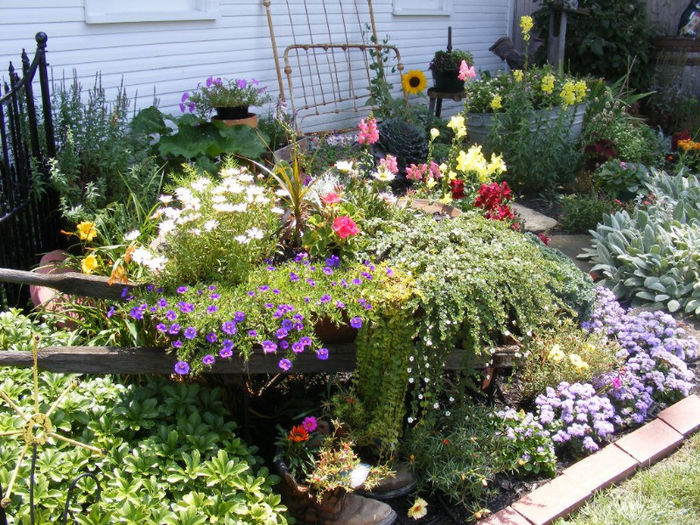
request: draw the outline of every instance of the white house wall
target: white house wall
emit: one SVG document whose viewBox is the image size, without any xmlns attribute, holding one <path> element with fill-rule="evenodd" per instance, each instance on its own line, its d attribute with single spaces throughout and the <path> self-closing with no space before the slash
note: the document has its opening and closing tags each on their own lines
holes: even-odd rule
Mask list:
<svg viewBox="0 0 700 525">
<path fill-rule="evenodd" d="M 189 90 L 210 75 L 237 78 L 256 78 L 268 86 L 273 95 L 279 93 L 265 10 L 261 0 L 220 0 L 220 14 L 215 20 L 96 24 L 86 24 L 83 0 L 0 0 L 0 77 L 6 79 L 5 66 L 10 60 L 20 68 L 19 54 L 24 47 L 32 57 L 35 46 L 34 35 L 41 30 L 48 35 L 48 58 L 54 79 L 72 76 L 74 69 L 84 86 L 91 85 L 97 72 L 101 73 L 103 87 L 111 89 L 122 83 L 138 108 L 150 105 L 155 94 L 163 111 L 176 113 L 182 92 Z M 509 33 L 509 17 L 513 2 L 508 0 L 453 0 L 451 16 L 397 16 L 392 13 L 392 0 L 373 0 L 376 25 L 380 39 L 389 34 L 389 44 L 399 47 L 405 69 L 421 69 L 429 76 L 428 64 L 435 50 L 445 48 L 448 25 L 453 27 L 453 47 L 473 51 L 478 70 L 502 69 L 503 63 L 487 49 L 498 38 Z M 290 29 L 281 13 L 284 8 L 286 17 L 286 0 L 271 0 L 279 42 L 282 46 L 290 40 Z M 442 116 L 454 114 L 462 105 L 446 100 Z M 325 24 L 318 34 L 316 42 L 328 42 Z M 301 0 L 290 0 L 291 4 L 303 9 Z M 427 99 L 412 98 L 413 102 L 427 104 Z M 319 4 L 322 0 L 307 0 L 309 4 Z M 392 78 L 395 88 L 400 84 L 398 78 Z M 334 122 L 329 121 L 326 127 L 334 127 Z"/>
</svg>

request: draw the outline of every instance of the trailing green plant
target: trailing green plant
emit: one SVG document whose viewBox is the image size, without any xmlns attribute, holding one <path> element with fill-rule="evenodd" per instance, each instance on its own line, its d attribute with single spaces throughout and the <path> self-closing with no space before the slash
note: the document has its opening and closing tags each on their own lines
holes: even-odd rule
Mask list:
<svg viewBox="0 0 700 525">
<path fill-rule="evenodd" d="M 589 333 L 581 328 L 579 323 L 567 319 L 555 323 L 552 327 L 533 335 L 526 342 L 522 350 L 524 357 L 518 372 L 522 387 L 521 392 L 524 400 L 531 401 L 548 387 L 555 387 L 564 380 L 569 383 L 582 382 L 590 382 L 592 378 L 609 372 L 619 364 L 616 355 L 620 348 L 602 334 L 593 332 Z"/>
<path fill-rule="evenodd" d="M 700 200 L 700 188 L 697 176 L 670 176 L 665 173 L 653 171 L 646 187 L 651 194 L 643 201 L 639 200 L 631 212 L 623 210 L 606 217 L 593 234 L 593 247 L 585 252 L 594 264 L 593 271 L 599 272 L 604 276 L 603 283 L 612 289 L 616 296 L 635 305 L 650 305 L 656 308 L 665 308 L 672 312 L 682 310 L 692 315 L 700 316 Z"/>
<path fill-rule="evenodd" d="M 567 280 L 577 269 L 562 274 L 562 263 L 542 256 L 542 249 L 500 222 L 486 219 L 475 213 L 467 213 L 452 220 L 435 221 L 432 217 L 406 210 L 395 218 L 367 224 L 373 235 L 367 241 L 366 254 L 385 258 L 390 264 L 403 266 L 415 279 L 418 308 L 421 313 L 413 323 L 417 329 L 416 352 L 409 356 L 409 383 L 414 384 L 411 417 L 417 418 L 437 401 L 444 381 L 443 371 L 447 353 L 453 348 L 463 348 L 478 355 L 487 353 L 508 336 L 520 337 L 548 322 L 556 312 L 571 311 L 557 294 L 569 298 L 576 297 L 573 288 L 583 283 L 583 279 Z M 576 308 L 588 308 L 581 303 Z"/>
<path fill-rule="evenodd" d="M 459 70 L 462 61 L 466 62 L 468 66 L 472 66 L 474 62 L 473 54 L 469 51 L 457 49 L 453 49 L 449 51 L 441 50 L 436 51 L 429 65 L 429 69 L 434 70 Z"/>
<path fill-rule="evenodd" d="M 572 233 L 588 233 L 588 231 L 596 228 L 598 224 L 602 222 L 604 214 L 610 214 L 621 209 L 621 205 L 607 197 L 602 196 L 595 192 L 585 194 L 573 194 L 564 196 L 562 200 L 562 213 L 558 220 L 560 227 L 565 231 Z"/>
<path fill-rule="evenodd" d="M 51 418 L 57 432 L 107 450 L 103 456 L 97 456 L 66 442 L 50 439 L 40 448 L 37 456 L 35 498 L 37 523 L 58 523 L 63 511 L 67 486 L 73 478 L 88 469 L 96 473 L 102 489 L 99 501 L 95 502 L 96 483 L 90 478 L 82 479 L 69 508 L 80 524 L 126 523 L 199 524 L 214 522 L 242 524 L 287 524 L 280 496 L 271 491 L 278 478 L 268 473 L 254 446 L 247 445 L 236 434 L 236 424 L 230 421 L 218 389 L 208 389 L 196 384 L 174 383 L 162 378 L 144 378 L 140 384 L 123 385 L 107 377 L 87 378 L 60 403 Z M 6 369 L 0 386 L 27 414 L 33 411 L 31 370 Z M 20 469 L 8 513 L 8 523 L 29 523 L 29 478 L 30 462 L 25 459 Z M 2 437 L 3 444 L 0 450 L 0 478 L 5 488 L 23 445 L 20 437 Z M 42 372 L 39 381 L 39 393 L 42 405 L 50 403 L 75 379 L 71 376 Z M 14 430 L 22 421 L 3 403 L 0 407 L 0 431 Z"/>
</svg>

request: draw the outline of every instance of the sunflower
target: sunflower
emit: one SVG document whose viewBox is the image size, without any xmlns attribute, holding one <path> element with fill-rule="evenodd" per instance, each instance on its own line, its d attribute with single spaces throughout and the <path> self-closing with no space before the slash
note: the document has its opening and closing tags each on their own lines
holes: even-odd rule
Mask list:
<svg viewBox="0 0 700 525">
<path fill-rule="evenodd" d="M 408 94 L 417 94 L 423 91 L 427 85 L 427 81 L 425 76 L 421 70 L 410 70 L 402 76 L 402 86 L 404 91 Z"/>
</svg>

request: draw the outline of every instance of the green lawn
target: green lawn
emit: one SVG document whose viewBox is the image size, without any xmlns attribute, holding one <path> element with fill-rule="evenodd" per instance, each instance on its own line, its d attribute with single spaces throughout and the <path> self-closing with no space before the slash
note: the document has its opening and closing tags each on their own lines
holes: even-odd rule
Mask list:
<svg viewBox="0 0 700 525">
<path fill-rule="evenodd" d="M 639 472 L 627 481 L 618 486 L 602 491 L 567 519 L 557 520 L 556 525 L 571 524 L 582 525 L 688 525 L 700 523 L 700 432 L 691 438 L 673 455 L 653 466 Z"/>
</svg>

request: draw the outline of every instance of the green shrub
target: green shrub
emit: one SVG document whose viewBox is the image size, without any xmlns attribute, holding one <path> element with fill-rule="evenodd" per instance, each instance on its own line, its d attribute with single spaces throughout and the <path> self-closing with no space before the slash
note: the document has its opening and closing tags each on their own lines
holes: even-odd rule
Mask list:
<svg viewBox="0 0 700 525">
<path fill-rule="evenodd" d="M 700 315 L 700 189 L 697 176 L 672 176 L 652 170 L 652 175 L 646 187 L 653 196 L 652 200 L 640 203 L 629 213 L 623 210 L 606 217 L 593 234 L 593 248 L 587 250 L 587 255 L 595 265 L 592 270 L 604 274 L 604 284 L 611 288 L 618 298 L 629 301 L 634 305 L 644 304 L 674 312 L 682 309 L 689 314 Z"/>
<path fill-rule="evenodd" d="M 555 387 L 564 380 L 569 383 L 588 382 L 594 377 L 610 371 L 617 363 L 616 352 L 620 349 L 601 334 L 593 333 L 589 334 L 576 323 L 569 320 L 559 322 L 552 328 L 534 335 L 523 347 L 524 358 L 519 371 L 522 387 L 521 392 L 524 400 L 529 401 L 549 387 Z"/>
<path fill-rule="evenodd" d="M 258 523 L 286 523 L 279 497 L 271 489 L 277 478 L 269 475 L 254 447 L 246 445 L 234 432 L 237 425 L 225 419 L 228 415 L 217 389 L 208 390 L 195 384 L 173 383 L 161 378 L 147 379 L 142 384 L 123 385 L 106 376 L 86 380 L 59 404 L 51 418 L 56 432 L 107 450 L 102 457 L 62 441 L 51 440 L 39 448 L 36 473 L 37 523 L 58 523 L 69 482 L 87 469 L 95 469 L 102 489 L 100 501 L 88 506 L 94 500 L 95 482 L 89 477 L 79 482 L 71 508 L 80 524 L 133 523 L 194 524 L 218 522 L 243 524 Z M 32 410 L 31 370 L 7 369 L 0 387 L 28 413 Z M 29 523 L 28 489 L 30 461 L 24 459 L 8 510 L 10 523 Z M 38 384 L 44 411 L 74 378 L 66 375 L 42 373 Z M 5 489 L 22 445 L 21 439 L 4 437 L 0 453 L 0 479 Z M 0 431 L 15 429 L 22 422 L 4 403 L 0 408 Z"/>
<path fill-rule="evenodd" d="M 604 191 L 609 197 L 621 199 L 627 201 L 633 198 L 644 188 L 643 184 L 648 178 L 648 170 L 644 165 L 624 162 L 616 159 L 612 159 L 607 161 L 597 168 L 593 176 L 593 184 Z"/>
<path fill-rule="evenodd" d="M 619 209 L 619 205 L 609 199 L 602 197 L 595 193 L 589 194 L 574 194 L 565 196 L 562 201 L 562 213 L 558 221 L 562 229 L 571 233 L 587 233 L 590 229 L 595 229 L 602 220 L 604 215 L 612 213 Z"/>
</svg>

